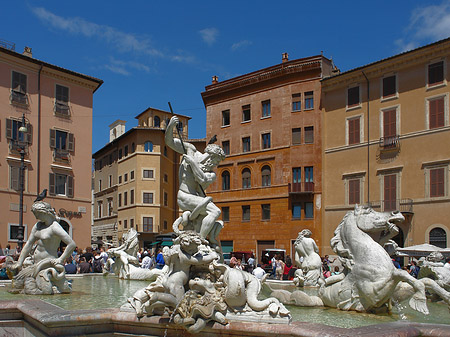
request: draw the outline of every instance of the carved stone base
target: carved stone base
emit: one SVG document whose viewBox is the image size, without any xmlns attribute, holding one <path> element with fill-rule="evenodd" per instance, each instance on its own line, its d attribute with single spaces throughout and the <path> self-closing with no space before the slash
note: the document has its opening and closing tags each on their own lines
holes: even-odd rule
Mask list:
<svg viewBox="0 0 450 337">
<path fill-rule="evenodd" d="M 234 312 L 228 312 L 225 316 L 228 321 L 239 321 L 243 322 L 262 323 L 290 324 L 292 320 L 291 315 L 284 317 L 276 316 L 272 316 L 266 309 L 265 311 L 259 312 L 255 311 L 241 312 L 232 313 Z"/>
</svg>

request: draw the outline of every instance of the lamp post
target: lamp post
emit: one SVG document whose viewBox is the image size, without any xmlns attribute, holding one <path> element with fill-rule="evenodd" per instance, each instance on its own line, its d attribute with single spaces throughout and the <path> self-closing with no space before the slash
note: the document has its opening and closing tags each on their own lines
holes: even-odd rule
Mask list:
<svg viewBox="0 0 450 337">
<path fill-rule="evenodd" d="M 25 165 L 24 161 L 26 146 L 27 142 L 23 140 L 28 131 L 25 120 L 25 116 L 23 113 L 22 118 L 22 122 L 19 130 L 18 145 L 19 143 L 21 161 L 19 179 L 20 200 L 19 209 L 19 225 L 17 235 L 18 245 L 21 251 L 23 247 L 24 234 L 23 217 L 23 204 L 24 182 L 24 177 Z"/>
</svg>

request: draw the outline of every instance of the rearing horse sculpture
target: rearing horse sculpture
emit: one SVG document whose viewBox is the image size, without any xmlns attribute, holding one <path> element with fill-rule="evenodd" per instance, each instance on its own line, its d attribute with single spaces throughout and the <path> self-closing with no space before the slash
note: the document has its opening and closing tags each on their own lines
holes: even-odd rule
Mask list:
<svg viewBox="0 0 450 337">
<path fill-rule="evenodd" d="M 409 275 L 406 271 L 395 268 L 390 257 L 380 244 L 399 232 L 396 223 L 403 222 L 404 218 L 400 212 L 384 213 L 377 212 L 370 208 L 356 205 L 354 210 L 347 213 L 337 228 L 331 241 L 332 248 L 339 258 L 344 266 L 344 273 L 328 278 L 325 285 L 319 291 L 319 296 L 326 306 L 334 307 L 344 310 L 351 310 L 373 312 L 387 306 L 390 310 L 390 300 L 398 283 L 403 280 L 412 286 L 415 291 L 408 304 L 414 309 L 428 315 L 425 292 L 425 285 L 421 282 Z"/>
</svg>

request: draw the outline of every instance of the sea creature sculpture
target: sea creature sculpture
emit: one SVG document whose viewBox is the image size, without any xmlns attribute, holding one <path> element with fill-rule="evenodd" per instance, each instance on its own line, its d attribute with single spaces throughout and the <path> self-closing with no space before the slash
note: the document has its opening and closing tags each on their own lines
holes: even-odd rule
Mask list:
<svg viewBox="0 0 450 337">
<path fill-rule="evenodd" d="M 322 262 L 319 254 L 319 250 L 313 238 L 311 238 L 312 232 L 308 229 L 304 229 L 299 234 L 294 244 L 295 252 L 295 261 L 300 268 L 295 272 L 293 282 L 298 286 L 319 286 L 325 282 L 321 271 L 322 266 Z"/>
</svg>

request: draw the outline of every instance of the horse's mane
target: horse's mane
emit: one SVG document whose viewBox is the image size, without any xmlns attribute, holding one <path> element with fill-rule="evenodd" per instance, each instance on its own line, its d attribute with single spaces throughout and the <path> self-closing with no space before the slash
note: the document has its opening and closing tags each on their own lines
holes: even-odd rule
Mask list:
<svg viewBox="0 0 450 337">
<path fill-rule="evenodd" d="M 349 219 L 350 215 L 354 213 L 353 211 L 348 211 L 334 232 L 334 237 L 330 241 L 331 247 L 338 256 L 340 260 L 344 267 L 351 269 L 352 264 L 354 259 L 351 251 L 344 246 L 343 241 L 341 236 L 341 232 L 342 228 Z"/>
</svg>

